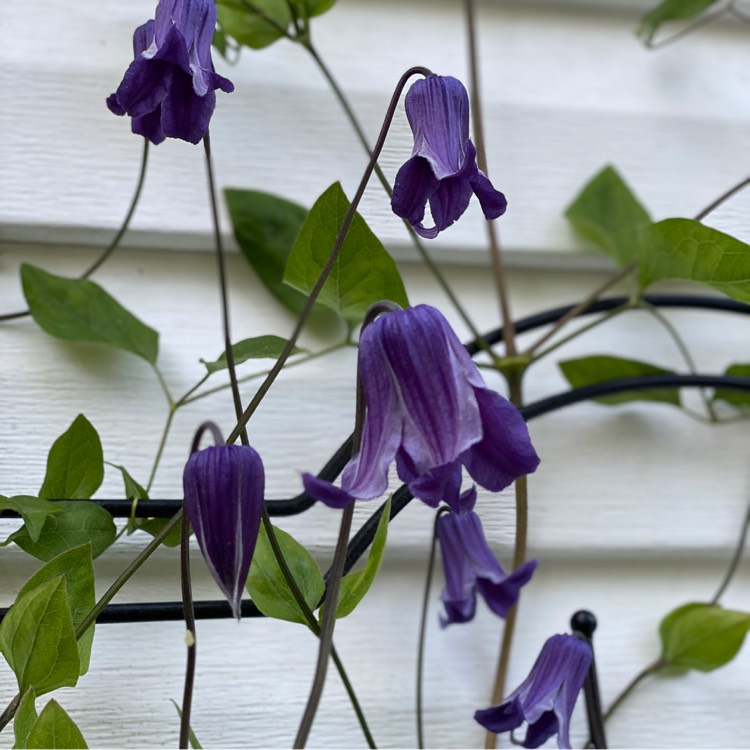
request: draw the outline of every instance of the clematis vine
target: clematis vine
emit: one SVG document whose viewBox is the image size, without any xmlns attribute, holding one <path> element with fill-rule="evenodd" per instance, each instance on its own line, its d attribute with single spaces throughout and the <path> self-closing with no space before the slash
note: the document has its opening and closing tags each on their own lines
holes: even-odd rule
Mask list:
<svg viewBox="0 0 750 750">
<path fill-rule="evenodd" d="M 360 449 L 344 468 L 340 488 L 309 474 L 302 475 L 305 488 L 310 495 L 332 507 L 344 507 L 354 499 L 371 499 L 381 496 L 387 488 L 389 467 L 395 459 L 398 475 L 418 498 L 435 508 L 444 498 L 454 510 L 461 511 L 458 504 L 463 468 L 485 489 L 496 492 L 537 468 L 539 462 L 524 421 L 517 408 L 499 394 L 487 388 L 479 370 L 442 314 L 435 307 L 420 305 L 382 315 L 364 329 L 360 337 L 358 366 L 365 412 Z"/>
<path fill-rule="evenodd" d="M 467 210 L 472 194 L 476 194 L 486 219 L 495 219 L 505 212 L 507 203 L 504 195 L 495 189 L 486 175 L 479 170 L 476 159 L 476 149 L 469 137 L 469 99 L 463 84 L 455 78 L 431 75 L 414 83 L 407 94 L 405 101 L 406 114 L 414 136 L 412 156 L 400 169 L 396 177 L 392 199 L 392 209 L 396 215 L 407 220 L 419 235 L 430 239 L 454 223 Z M 426 228 L 423 224 L 427 203 L 429 203 L 434 226 Z"/>
<path fill-rule="evenodd" d="M 555 635 L 546 641 L 528 677 L 500 705 L 475 712 L 475 719 L 488 730 L 498 733 L 512 731 L 527 721 L 528 729 L 524 740 L 519 743 L 511 736 L 514 742 L 528 748 L 537 748 L 557 733 L 558 748 L 570 748 L 569 727 L 573 710 L 592 661 L 592 652 L 589 644 L 571 635 Z"/>
<path fill-rule="evenodd" d="M 445 581 L 445 587 L 441 595 L 446 614 L 440 618 L 442 628 L 454 623 L 466 623 L 474 618 L 478 592 L 492 611 L 503 619 L 518 600 L 521 588 L 530 580 L 536 567 L 536 561 L 527 561 L 511 574 L 507 575 L 487 544 L 480 517 L 473 510 L 477 494 L 473 487 L 460 495 L 458 502 L 460 512 L 453 511 L 441 515 L 437 522 L 437 534 L 441 549 Z"/>
<path fill-rule="evenodd" d="M 262 460 L 256 451 L 249 446 L 237 445 L 220 445 L 209 447 L 191 454 L 183 472 L 184 507 L 209 570 L 231 605 L 234 616 L 240 619 L 240 604 L 259 530 L 264 500 L 264 470 Z"/>
<path fill-rule="evenodd" d="M 226 92 L 234 91 L 233 83 L 215 72 L 211 56 L 211 45 L 217 18 L 217 12 L 214 0 L 159 0 L 154 19 L 137 28 L 133 36 L 134 58 L 116 92 L 107 98 L 107 106 L 116 115 L 129 115 L 132 119 L 131 129 L 157 145 L 169 136 L 196 144 L 205 137 L 216 102 L 215 90 L 219 88 Z"/>
</svg>

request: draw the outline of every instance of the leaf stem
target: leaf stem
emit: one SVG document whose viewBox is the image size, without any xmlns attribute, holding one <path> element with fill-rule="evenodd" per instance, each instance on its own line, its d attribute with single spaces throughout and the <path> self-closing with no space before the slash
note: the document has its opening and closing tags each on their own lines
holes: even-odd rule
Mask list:
<svg viewBox="0 0 750 750">
<path fill-rule="evenodd" d="M 703 219 L 736 193 L 739 192 L 750 184 L 750 176 L 742 180 L 733 186 L 715 200 L 695 216 L 693 220 L 702 221 Z"/>
<path fill-rule="evenodd" d="M 145 137 L 139 175 L 136 188 L 124 219 L 114 237 L 98 259 L 85 271 L 80 275 L 79 279 L 86 279 L 96 271 L 109 257 L 119 245 L 129 226 L 140 198 L 146 175 L 150 142 Z M 22 311 L 0 315 L 0 322 L 7 320 L 24 317 L 29 314 L 29 309 Z"/>
<path fill-rule="evenodd" d="M 485 351 L 492 354 L 490 347 L 485 341 L 458 298 L 453 291 L 439 267 L 435 264 L 423 243 L 408 221 L 402 220 L 415 247 L 421 258 L 463 321 L 470 333 Z M 329 69 L 310 40 L 298 39 L 299 43 L 308 51 L 324 76 L 344 111 L 357 137 L 368 156 L 372 157 L 372 150 L 362 127 L 348 99 Z M 385 192 L 391 199 L 393 191 L 391 186 L 380 166 L 376 163 L 374 169 L 375 173 Z"/>
<path fill-rule="evenodd" d="M 733 0 L 728 6 L 722 7 L 713 12 L 705 14 L 689 25 L 669 36 L 661 40 L 655 42 L 654 37 L 658 29 L 658 27 L 648 34 L 643 43 L 646 48 L 652 50 L 659 49 L 669 45 L 688 35 L 701 27 L 710 23 L 716 20 L 730 10 L 734 4 Z"/>
<path fill-rule="evenodd" d="M 189 545 L 190 533 L 190 522 L 186 514 L 182 517 L 181 538 L 181 584 L 184 614 L 186 626 L 186 633 L 187 659 L 181 716 L 179 747 L 183 749 L 189 748 L 190 732 L 190 723 L 196 663 L 196 625 L 192 594 Z"/>
<path fill-rule="evenodd" d="M 326 602 L 320 629 L 318 658 L 313 683 L 294 743 L 294 748 L 304 748 L 308 738 L 322 694 L 332 642 L 337 610 L 339 590 L 344 568 L 354 509 L 353 502 L 343 509 L 338 539 L 330 572 L 325 596 Z"/>
<path fill-rule="evenodd" d="M 371 157 L 354 197 L 348 209 L 328 259 L 319 277 L 308 296 L 290 337 L 281 354 L 242 415 L 228 439 L 228 443 L 234 442 L 272 385 L 291 353 L 304 326 L 316 300 L 337 260 L 358 206 L 385 142 L 402 91 L 410 77 L 416 74 L 431 75 L 431 71 L 422 67 L 412 67 L 404 73 L 397 84 L 390 103 L 377 141 Z"/>
<path fill-rule="evenodd" d="M 176 410 L 176 406 L 170 406 L 165 424 L 163 429 L 161 438 L 150 474 L 146 488 L 146 492 L 149 496 L 156 474 L 157 470 L 163 454 L 172 424 Z"/>
<path fill-rule="evenodd" d="M 647 677 L 666 667 L 668 663 L 665 659 L 660 658 L 643 668 L 626 686 L 618 695 L 603 716 L 604 722 L 608 721 L 616 710 L 641 682 Z"/>
<path fill-rule="evenodd" d="M 732 559 L 725 575 L 711 602 L 714 605 L 718 604 L 734 576 L 737 570 L 743 554 L 750 525 L 750 505 L 749 503 L 744 517 L 738 541 Z"/>
</svg>

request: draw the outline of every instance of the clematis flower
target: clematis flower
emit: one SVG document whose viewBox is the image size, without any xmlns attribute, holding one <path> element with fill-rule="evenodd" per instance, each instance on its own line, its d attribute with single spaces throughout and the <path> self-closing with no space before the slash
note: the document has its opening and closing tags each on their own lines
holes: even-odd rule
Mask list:
<svg viewBox="0 0 750 750">
<path fill-rule="evenodd" d="M 440 618 L 441 626 L 445 627 L 452 623 L 464 623 L 473 619 L 476 609 L 477 591 L 491 610 L 503 619 L 518 600 L 521 587 L 528 583 L 536 567 L 536 561 L 527 561 L 510 575 L 506 574 L 489 547 L 484 534 L 480 518 L 473 510 L 476 499 L 476 489 L 472 487 L 459 497 L 460 512 L 449 512 L 440 516 L 437 523 L 437 534 L 441 549 L 446 586 L 441 595 L 446 614 Z"/>
<path fill-rule="evenodd" d="M 486 219 L 495 219 L 505 212 L 507 205 L 505 196 L 494 188 L 486 175 L 479 170 L 476 159 L 476 150 L 469 137 L 469 99 L 463 84 L 455 78 L 431 75 L 414 83 L 408 92 L 405 101 L 406 114 L 414 136 L 412 156 L 400 169 L 396 177 L 392 199 L 392 209 L 395 214 L 408 221 L 419 235 L 430 239 L 454 223 L 467 210 L 472 194 L 476 194 Z M 422 224 L 429 201 L 434 227 L 426 227 Z"/>
<path fill-rule="evenodd" d="M 235 88 L 230 81 L 215 73 L 211 57 L 211 46 L 217 15 L 215 0 L 160 0 L 154 19 L 137 28 L 133 37 L 134 58 L 116 92 L 107 99 L 107 106 L 115 115 L 131 115 L 133 132 L 142 135 L 156 145 L 169 136 L 196 143 L 205 137 L 215 105 L 215 90 L 219 88 L 228 93 Z"/>
<path fill-rule="evenodd" d="M 539 462 L 521 414 L 509 401 L 487 387 L 478 369 L 441 313 L 432 306 L 422 305 L 382 315 L 364 329 L 360 338 L 358 366 L 366 411 L 360 449 L 343 470 L 340 488 L 306 473 L 302 476 L 307 493 L 331 507 L 345 507 L 353 498 L 370 499 L 381 496 L 387 488 L 389 466 L 395 460 L 399 478 L 408 484 L 413 494 L 434 508 L 443 499 L 457 511 L 463 465 L 478 485 L 496 493 L 521 476 L 535 471 Z"/>
<path fill-rule="evenodd" d="M 194 452 L 188 460 L 183 473 L 184 507 L 195 533 L 200 548 L 207 565 L 218 585 L 229 601 L 235 616 L 239 619 L 241 598 L 249 570 L 258 534 L 264 499 L 264 468 L 259 454 L 247 445 L 218 445 Z"/>
<path fill-rule="evenodd" d="M 570 748 L 569 726 L 572 713 L 592 660 L 591 648 L 589 644 L 570 635 L 555 635 L 547 640 L 528 677 L 507 699 L 497 706 L 475 712 L 475 719 L 488 730 L 497 733 L 514 730 L 524 722 L 529 723 L 525 739 L 520 744 L 511 736 L 514 743 L 529 748 L 537 748 L 557 733 L 558 748 Z"/>
</svg>

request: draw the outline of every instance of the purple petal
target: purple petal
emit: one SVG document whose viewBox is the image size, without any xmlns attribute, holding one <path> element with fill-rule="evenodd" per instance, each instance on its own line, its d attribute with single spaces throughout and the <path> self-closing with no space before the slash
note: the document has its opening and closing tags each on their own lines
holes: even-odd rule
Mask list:
<svg viewBox="0 0 750 750">
<path fill-rule="evenodd" d="M 440 618 L 441 628 L 453 623 L 462 623 L 470 621 L 474 616 L 476 607 L 475 574 L 468 560 L 461 530 L 461 517 L 455 513 L 447 513 L 439 517 L 437 524 L 437 534 L 440 545 L 445 579 L 445 586 L 441 596 L 445 608 L 446 616 Z"/>
<path fill-rule="evenodd" d="M 210 91 L 204 96 L 197 96 L 193 90 L 191 78 L 180 71 L 175 71 L 169 94 L 162 104 L 162 127 L 165 134 L 169 137 L 179 138 L 197 145 L 205 137 L 208 130 L 210 119 L 215 106 L 216 97 L 214 91 Z"/>
<path fill-rule="evenodd" d="M 469 104 L 468 95 L 463 85 L 455 78 L 432 75 L 413 84 L 406 96 L 405 105 L 407 115 L 415 140 L 412 156 L 421 156 L 429 162 L 435 175 L 439 180 L 457 173 L 463 166 L 465 159 L 465 144 L 469 136 Z"/>
<path fill-rule="evenodd" d="M 126 111 L 120 104 L 115 93 L 113 93 L 107 98 L 106 103 L 111 112 L 118 116 L 122 116 L 126 114 Z"/>
<path fill-rule="evenodd" d="M 358 368 L 362 383 L 366 413 L 360 449 L 345 468 L 342 477 L 342 486 L 346 492 L 360 499 L 371 499 L 384 494 L 388 484 L 388 469 L 398 449 L 402 433 L 402 417 L 399 400 L 389 375 L 389 367 L 379 336 L 379 319 L 365 328 L 360 337 Z"/>
<path fill-rule="evenodd" d="M 208 448 L 193 453 L 188 460 L 183 474 L 184 506 L 204 558 L 211 573 L 232 606 L 234 615 L 239 619 L 241 598 L 249 570 L 259 528 L 264 499 L 264 469 L 259 455 L 249 446 L 223 445 Z"/>
<path fill-rule="evenodd" d="M 495 219 L 504 214 L 507 207 L 507 201 L 503 193 L 495 189 L 487 176 L 478 169 L 476 175 L 470 180 L 471 188 L 479 200 L 484 216 L 489 220 Z"/>
<path fill-rule="evenodd" d="M 437 507 L 442 500 L 454 510 L 459 510 L 459 494 L 461 486 L 462 468 L 458 460 L 431 470 L 410 481 L 405 478 L 401 471 L 403 459 L 399 463 L 400 452 L 397 456 L 397 465 L 399 476 L 403 481 L 407 481 L 413 495 L 432 507 Z"/>
<path fill-rule="evenodd" d="M 165 38 L 157 48 L 153 49 L 153 45 L 143 55 L 146 60 L 157 60 L 170 63 L 180 69 L 187 74 L 191 74 L 191 68 L 189 58 L 187 43 L 181 31 L 175 26 L 171 26 Z"/>
<path fill-rule="evenodd" d="M 139 57 L 130 64 L 121 83 L 114 95 L 120 107 L 128 114 L 133 117 L 141 117 L 155 110 L 165 99 L 169 91 L 173 76 L 174 66 L 166 62 L 150 60 Z"/>
<path fill-rule="evenodd" d="M 524 721 L 524 717 L 519 700 L 516 697 L 512 697 L 497 706 L 481 710 L 476 711 L 474 715 L 475 720 L 487 729 L 493 732 L 498 733 L 510 731 L 520 726 Z"/>
<path fill-rule="evenodd" d="M 547 711 L 540 716 L 534 723 L 529 725 L 525 738 L 520 744 L 526 748 L 538 748 L 548 740 L 552 736 L 560 731 L 558 719 L 554 711 Z M 563 744 L 558 743 L 558 747 L 570 747 L 569 739 L 562 741 L 562 733 L 559 736 Z"/>
<path fill-rule="evenodd" d="M 156 146 L 167 138 L 162 130 L 161 119 L 161 105 L 152 112 L 138 118 L 134 117 L 131 123 L 132 132 L 144 136 Z"/>
<path fill-rule="evenodd" d="M 413 226 L 420 225 L 424 217 L 427 202 L 437 189 L 439 184 L 428 162 L 424 159 L 418 156 L 410 159 L 402 166 L 396 176 L 391 203 L 393 212 L 398 216 L 406 220 Z"/>
<path fill-rule="evenodd" d="M 477 590 L 492 611 L 500 617 L 505 618 L 510 610 L 518 601 L 521 588 L 529 582 L 537 566 L 536 560 L 532 560 L 525 563 L 501 581 L 497 582 L 479 577 L 477 583 Z"/>
<path fill-rule="evenodd" d="M 133 44 L 134 58 L 140 57 L 150 46 L 154 40 L 155 30 L 155 24 L 154 20 L 149 20 L 144 24 L 136 28 L 133 38 Z"/>
<path fill-rule="evenodd" d="M 539 459 L 532 445 L 526 425 L 519 411 L 508 401 L 499 394 L 486 388 L 476 388 L 475 395 L 480 410 L 483 432 L 481 440 L 462 453 L 461 460 L 474 480 L 481 486 L 493 492 L 501 491 L 519 477 L 534 472 L 539 464 Z"/>
<path fill-rule="evenodd" d="M 441 181 L 436 192 L 430 198 L 430 207 L 435 228 L 425 228 L 421 225 L 415 228 L 423 236 L 423 232 L 428 232 L 433 236 L 452 225 L 455 221 L 461 217 L 468 207 L 472 194 L 472 188 L 468 181 L 462 177 L 448 177 Z"/>
<path fill-rule="evenodd" d="M 356 499 L 342 489 L 328 482 L 308 473 L 304 473 L 302 476 L 304 488 L 306 492 L 317 500 L 332 508 L 342 508 L 346 507 Z"/>
</svg>

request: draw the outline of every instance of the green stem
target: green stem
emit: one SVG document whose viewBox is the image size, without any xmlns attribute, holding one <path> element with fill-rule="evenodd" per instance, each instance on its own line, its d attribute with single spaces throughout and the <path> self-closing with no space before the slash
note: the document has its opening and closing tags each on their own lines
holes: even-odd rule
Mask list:
<svg viewBox="0 0 750 750">
<path fill-rule="evenodd" d="M 421 240 L 409 222 L 405 220 L 403 222 L 415 247 L 421 258 L 467 327 L 471 334 L 484 350 L 491 354 L 491 349 L 482 336 L 448 283 L 440 268 L 435 264 Z M 304 41 L 298 40 L 310 54 L 333 91 L 363 148 L 370 158 L 373 152 L 361 124 L 348 99 L 331 72 L 309 39 Z M 392 187 L 379 165 L 376 163 L 374 170 L 377 177 L 386 194 L 391 198 L 393 193 Z"/>
<path fill-rule="evenodd" d="M 750 505 L 748 505 L 743 521 L 739 538 L 734 553 L 727 571 L 720 585 L 710 603 L 716 606 L 723 595 L 734 576 L 737 570 L 742 557 L 750 525 Z"/>
<path fill-rule="evenodd" d="M 208 375 L 203 377 L 201 381 L 187 392 L 177 403 L 178 407 L 198 400 L 231 387 L 231 383 L 226 383 L 221 385 L 204 391 L 194 396 L 190 395 L 203 383 L 207 380 Z M 288 370 L 295 366 L 306 363 L 317 358 L 352 345 L 349 341 L 343 341 L 288 363 L 284 366 Z M 268 376 L 270 370 L 263 370 L 265 371 L 256 372 L 238 379 L 237 383 L 244 383 L 260 377 Z"/>
<path fill-rule="evenodd" d="M 615 699 L 609 708 L 604 714 L 603 718 L 605 722 L 610 719 L 616 710 L 633 691 L 644 679 L 662 669 L 668 665 L 667 661 L 663 659 L 658 659 L 647 666 L 636 675 L 626 686 Z"/>
<path fill-rule="evenodd" d="M 163 454 L 171 427 L 176 410 L 176 406 L 170 406 L 168 414 L 157 451 L 148 481 L 146 488 L 146 493 L 149 494 L 155 478 L 157 470 Z"/>
<path fill-rule="evenodd" d="M 700 17 L 694 22 L 677 32 L 657 42 L 653 41 L 657 30 L 656 29 L 648 35 L 644 41 L 644 46 L 649 49 L 659 49 L 677 41 L 693 32 L 697 29 L 714 21 L 729 11 L 734 2 L 731 2 L 729 6 L 720 8 L 716 11 Z"/>
<path fill-rule="evenodd" d="M 416 717 L 418 748 L 422 750 L 425 746 L 424 739 L 423 714 L 423 688 L 424 652 L 426 637 L 427 616 L 429 607 L 429 597 L 431 589 L 436 554 L 438 521 L 443 514 L 450 511 L 445 506 L 437 510 L 433 526 L 433 531 L 427 568 L 420 620 L 418 643 L 416 679 Z"/>
<path fill-rule="evenodd" d="M 136 188 L 124 219 L 113 239 L 97 260 L 85 271 L 80 275 L 79 279 L 85 279 L 92 275 L 109 257 L 119 245 L 129 226 L 140 198 L 146 175 L 150 142 L 145 137 L 139 175 Z M 29 314 L 29 309 L 17 312 L 0 315 L 0 321 L 24 317 Z"/>
<path fill-rule="evenodd" d="M 350 226 L 383 147 L 402 91 L 409 79 L 415 74 L 430 75 L 431 71 L 420 67 L 412 67 L 400 79 L 396 87 L 390 103 L 376 144 L 370 160 L 347 212 L 325 266 L 308 296 L 290 337 L 278 359 L 261 385 L 227 440 L 228 444 L 234 442 L 265 396 L 289 357 L 321 291 L 337 260 Z"/>
<path fill-rule="evenodd" d="M 320 637 L 320 626 L 299 588 L 281 550 L 275 531 L 267 511 L 264 506 L 262 519 L 273 553 L 288 586 L 309 627 L 316 637 Z M 365 716 L 349 678 L 333 644 L 330 649 L 332 658 L 341 678 L 361 727 L 369 748 L 374 749 L 376 745 L 369 729 Z"/>
<path fill-rule="evenodd" d="M 331 652 L 334 627 L 335 626 L 339 592 L 345 561 L 354 508 L 353 501 L 343 510 L 338 540 L 327 584 L 324 611 L 320 629 L 318 659 L 313 683 L 294 743 L 294 748 L 304 748 L 306 744 L 317 710 L 323 690 L 329 657 Z"/>
</svg>

